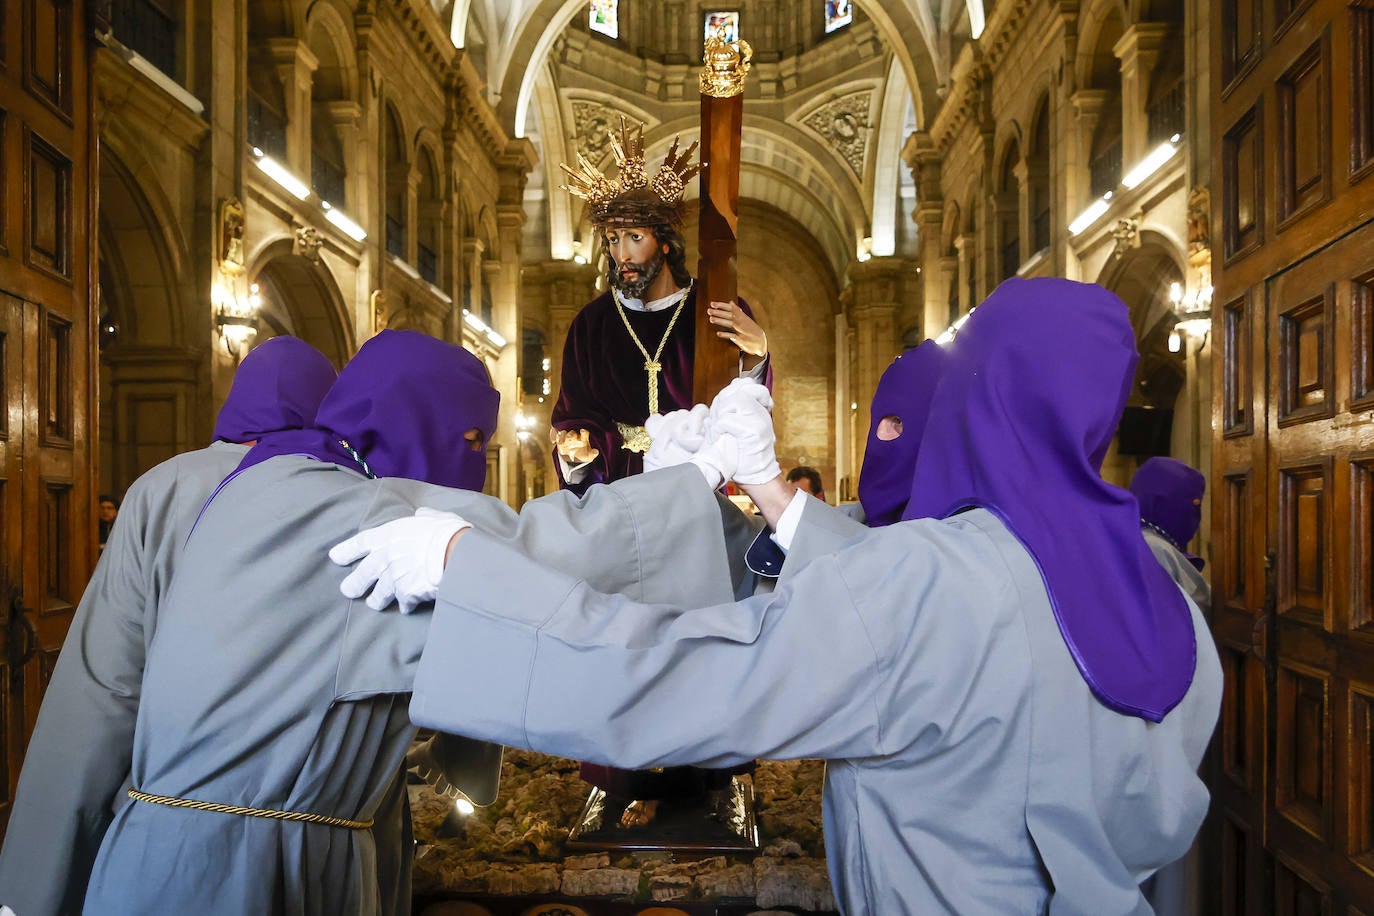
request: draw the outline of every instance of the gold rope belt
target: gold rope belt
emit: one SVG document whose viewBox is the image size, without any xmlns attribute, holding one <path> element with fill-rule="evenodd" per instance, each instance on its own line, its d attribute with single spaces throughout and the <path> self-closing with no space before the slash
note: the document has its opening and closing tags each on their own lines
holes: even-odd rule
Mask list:
<svg viewBox="0 0 1374 916">
<path fill-rule="evenodd" d="M 144 793 L 131 787 L 127 793 L 130 798 L 139 801 L 173 807 L 270 819 L 319 824 L 355 830 L 366 830 L 373 826 L 375 820 L 360 821 L 304 812 L 291 812 L 223 804 Z"/>
</svg>

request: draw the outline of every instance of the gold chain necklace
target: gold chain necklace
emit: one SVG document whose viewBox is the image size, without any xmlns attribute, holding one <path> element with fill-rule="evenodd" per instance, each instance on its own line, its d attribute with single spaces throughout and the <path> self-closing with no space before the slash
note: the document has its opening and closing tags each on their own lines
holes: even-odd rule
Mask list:
<svg viewBox="0 0 1374 916">
<path fill-rule="evenodd" d="M 618 290 L 613 290 L 613 297 L 619 314 L 632 340 L 645 359 L 644 368 L 648 377 L 648 406 L 650 415 L 658 414 L 658 374 L 662 371 L 661 356 L 667 341 L 690 295 L 690 286 L 687 293 L 679 303 L 653 356 L 650 358 L 648 351 L 630 324 Z"/>
</svg>

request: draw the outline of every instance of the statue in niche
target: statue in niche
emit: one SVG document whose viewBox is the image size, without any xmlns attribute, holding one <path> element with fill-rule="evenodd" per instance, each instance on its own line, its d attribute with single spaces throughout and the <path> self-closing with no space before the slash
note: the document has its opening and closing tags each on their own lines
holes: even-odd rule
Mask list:
<svg viewBox="0 0 1374 916">
<path fill-rule="evenodd" d="M 244 242 L 246 227 L 246 218 L 243 204 L 235 196 L 221 200 L 218 225 L 219 238 L 217 248 L 219 269 L 225 276 L 240 276 L 246 270 L 246 258 Z"/>
<path fill-rule="evenodd" d="M 1193 188 L 1188 198 L 1187 221 L 1187 247 L 1190 255 L 1210 250 L 1210 191 L 1205 187 Z"/>
</svg>

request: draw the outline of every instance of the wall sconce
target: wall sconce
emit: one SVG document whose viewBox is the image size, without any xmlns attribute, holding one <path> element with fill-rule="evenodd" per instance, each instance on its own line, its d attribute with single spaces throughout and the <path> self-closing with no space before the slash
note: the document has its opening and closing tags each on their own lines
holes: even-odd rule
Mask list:
<svg viewBox="0 0 1374 916">
<path fill-rule="evenodd" d="M 1181 352 L 1184 338 L 1198 339 L 1200 352 L 1210 332 L 1212 315 L 1211 308 L 1213 290 L 1209 283 L 1197 289 L 1185 291 L 1182 283 L 1172 282 L 1169 289 L 1169 299 L 1174 311 L 1176 322 L 1168 341 L 1169 352 Z"/>
<path fill-rule="evenodd" d="M 241 306 L 232 291 L 216 286 L 216 297 L 215 326 L 227 353 L 237 364 L 245 354 L 250 339 L 256 335 L 258 328 L 258 316 L 262 303 L 259 285 L 255 283 L 250 285 L 246 309 Z"/>
<path fill-rule="evenodd" d="M 516 416 L 517 439 L 524 443 L 530 439 L 535 422 L 533 418 L 520 411 Z"/>
<path fill-rule="evenodd" d="M 574 240 L 572 244 L 573 257 L 572 260 L 579 265 L 584 265 L 588 263 L 586 258 L 582 252 L 582 242 Z"/>
</svg>

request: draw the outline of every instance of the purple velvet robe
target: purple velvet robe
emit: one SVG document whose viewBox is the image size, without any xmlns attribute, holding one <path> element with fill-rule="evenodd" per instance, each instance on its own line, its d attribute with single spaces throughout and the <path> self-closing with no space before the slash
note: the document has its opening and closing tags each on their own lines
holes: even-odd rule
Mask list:
<svg viewBox="0 0 1374 916">
<path fill-rule="evenodd" d="M 558 430 L 588 429 L 591 446 L 601 451 L 582 481 L 572 486 L 561 480 L 562 470 L 555 456 L 562 486 L 580 494 L 593 483 L 608 482 L 643 473 L 643 455 L 625 450 L 616 423 L 641 426 L 649 415 L 648 380 L 643 357 L 617 312 L 612 293 L 608 291 L 585 305 L 571 323 L 564 350 L 560 393 L 551 415 L 552 426 Z M 692 289 L 659 359 L 664 368 L 659 379 L 659 413 L 692 407 L 696 293 Z M 650 356 L 654 355 L 677 306 L 651 312 L 625 310 L 626 316 Z M 741 308 L 753 317 L 748 305 L 740 299 Z M 764 381 L 771 389 L 771 366 Z"/>
</svg>

